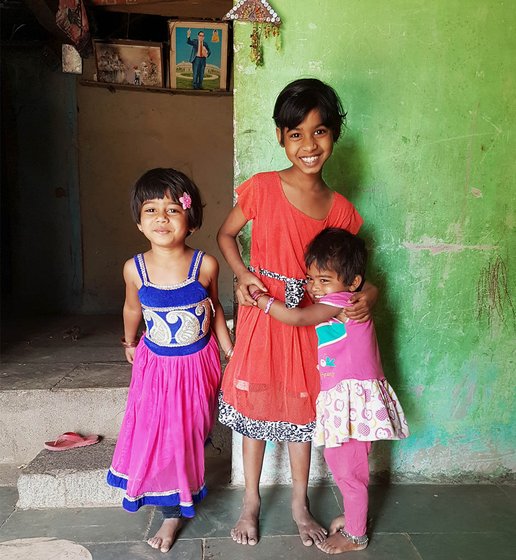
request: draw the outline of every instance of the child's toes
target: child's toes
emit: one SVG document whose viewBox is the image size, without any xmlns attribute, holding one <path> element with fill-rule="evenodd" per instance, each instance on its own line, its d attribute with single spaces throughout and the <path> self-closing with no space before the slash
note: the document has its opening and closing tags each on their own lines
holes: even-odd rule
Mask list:
<svg viewBox="0 0 516 560">
<path fill-rule="evenodd" d="M 161 552 L 165 553 L 169 551 L 171 549 L 173 540 L 170 538 L 166 538 L 164 539 L 163 539 L 159 548 Z"/>
<path fill-rule="evenodd" d="M 310 536 L 313 541 L 317 546 L 318 543 L 322 543 L 325 540 L 327 536 L 327 531 L 323 528 L 321 527 L 316 530 L 312 531 L 310 531 Z"/>
<path fill-rule="evenodd" d="M 162 543 L 162 539 L 157 537 L 153 537 L 149 539 L 148 539 L 147 543 L 153 548 L 156 549 L 160 548 Z"/>
</svg>

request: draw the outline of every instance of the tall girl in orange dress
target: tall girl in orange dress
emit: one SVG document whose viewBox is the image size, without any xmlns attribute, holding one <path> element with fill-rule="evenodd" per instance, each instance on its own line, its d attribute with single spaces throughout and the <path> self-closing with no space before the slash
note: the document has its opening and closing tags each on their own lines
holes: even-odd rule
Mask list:
<svg viewBox="0 0 516 560">
<path fill-rule="evenodd" d="M 241 514 L 231 533 L 232 539 L 241 544 L 256 545 L 259 537 L 260 492 L 259 486 L 266 441 L 287 441 L 292 477 L 292 515 L 305 546 L 323 542 L 327 532 L 310 514 L 307 494 L 312 434 L 315 426 L 315 404 L 319 389 L 319 376 L 317 370 L 317 342 L 314 327 L 296 327 L 280 323 L 257 309 L 248 289 L 252 285 L 257 285 L 275 297 L 283 299 L 289 307 L 309 304 L 304 292 L 305 276 L 304 252 L 307 245 L 319 232 L 328 227 L 338 227 L 357 234 L 363 221 L 355 208 L 346 198 L 330 189 L 323 180 L 323 169 L 340 135 L 345 115 L 339 98 L 331 87 L 316 79 L 300 79 L 286 86 L 278 97 L 274 110 L 277 138 L 292 165 L 285 170 L 255 174 L 237 188 L 238 201 L 219 230 L 218 240 L 221 251 L 237 278 L 236 295 L 240 304 L 234 353 L 224 375 L 219 402 L 219 421 L 243 435 L 243 457 L 245 492 Z M 354 296 L 346 315 L 355 320 L 367 320 L 377 295 L 376 287 L 367 285 Z M 245 266 L 239 251 L 236 238 L 246 223 L 252 221 L 252 236 L 249 269 Z"/>
</svg>

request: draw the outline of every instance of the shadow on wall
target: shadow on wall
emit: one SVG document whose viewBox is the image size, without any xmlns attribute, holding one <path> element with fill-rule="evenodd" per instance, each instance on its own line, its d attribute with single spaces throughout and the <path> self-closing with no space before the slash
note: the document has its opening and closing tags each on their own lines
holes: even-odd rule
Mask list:
<svg viewBox="0 0 516 560">
<path fill-rule="evenodd" d="M 368 251 L 368 264 L 366 278 L 379 289 L 378 301 L 374 311 L 375 322 L 382 358 L 382 362 L 386 376 L 395 391 L 398 392 L 400 374 L 396 357 L 399 353 L 395 334 L 397 330 L 397 316 L 388 300 L 389 288 L 389 280 L 382 270 L 378 269 L 376 256 L 377 246 L 375 233 L 383 225 L 372 222 L 364 222 L 359 235 L 365 240 Z M 350 131 L 344 130 L 343 137 L 335 144 L 333 156 L 329 161 L 325 169 L 325 177 L 328 185 L 348 198 L 357 208 L 360 214 L 361 189 L 364 183 L 365 155 L 354 139 Z M 387 483 L 391 482 L 392 455 L 393 441 L 374 442 L 371 455 L 372 467 L 371 471 L 378 482 Z"/>
<path fill-rule="evenodd" d="M 397 356 L 399 352 L 395 335 L 397 328 L 397 316 L 394 312 L 388 298 L 389 290 L 389 280 L 382 270 L 378 269 L 375 254 L 377 250 L 377 243 L 375 233 L 383 225 L 372 222 L 364 222 L 359 235 L 365 240 L 368 251 L 368 265 L 366 273 L 367 280 L 376 286 L 379 291 L 378 300 L 374 311 L 375 323 L 385 375 L 396 392 L 398 388 L 400 377 Z M 335 146 L 333 156 L 327 164 L 326 175 L 328 185 L 348 198 L 357 208 L 360 214 L 361 190 L 364 184 L 365 155 L 349 131 L 344 131 L 344 135 Z M 370 460 L 372 477 L 372 482 L 388 485 L 392 480 L 392 465 L 393 441 L 379 441 L 373 443 Z M 376 509 L 381 512 L 386 496 L 385 492 L 380 492 L 376 497 Z M 411 422 L 408 417 L 409 427 Z"/>
<path fill-rule="evenodd" d="M 359 195 L 359 185 L 362 184 L 364 172 L 364 156 L 353 136 L 349 130 L 343 129 L 341 136 L 338 141 L 334 146 L 333 154 L 325 165 L 324 172 L 325 179 L 328 185 L 333 189 L 342 194 L 351 201 L 355 203 Z"/>
</svg>

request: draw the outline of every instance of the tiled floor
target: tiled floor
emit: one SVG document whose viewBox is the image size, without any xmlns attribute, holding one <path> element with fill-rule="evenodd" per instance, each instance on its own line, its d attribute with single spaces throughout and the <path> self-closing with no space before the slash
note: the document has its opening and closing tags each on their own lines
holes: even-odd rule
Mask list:
<svg viewBox="0 0 516 560">
<path fill-rule="evenodd" d="M 0 491 L 0 544 L 0 559 L 8 559 L 5 541 L 38 537 L 52 537 L 79 543 L 89 551 L 93 560 L 140 560 L 167 557 L 184 560 L 309 560 L 327 558 L 314 547 L 305 548 L 301 543 L 290 515 L 288 487 L 264 488 L 261 524 L 262 538 L 256 547 L 245 547 L 235 544 L 227 535 L 238 513 L 242 497 L 242 489 L 214 489 L 199 508 L 197 517 L 186 525 L 171 553 L 166 555 L 152 549 L 143 541 L 156 530 L 160 521 L 151 508 L 145 508 L 134 514 L 129 514 L 118 508 L 101 508 L 34 510 L 22 511 L 15 508 L 17 496 L 15 487 L 2 487 Z M 516 487 L 507 485 L 478 485 L 450 486 L 428 485 L 395 485 L 391 486 L 372 486 L 370 490 L 370 546 L 364 551 L 351 554 L 353 559 L 400 560 L 514 560 L 516 556 Z M 340 510 L 338 493 L 334 487 L 317 487 L 310 490 L 312 510 L 320 521 L 327 524 Z"/>
</svg>

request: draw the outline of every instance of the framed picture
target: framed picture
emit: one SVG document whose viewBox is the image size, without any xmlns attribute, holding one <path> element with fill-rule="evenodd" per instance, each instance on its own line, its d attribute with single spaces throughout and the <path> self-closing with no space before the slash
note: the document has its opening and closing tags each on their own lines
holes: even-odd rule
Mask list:
<svg viewBox="0 0 516 560">
<path fill-rule="evenodd" d="M 228 23 L 200 22 L 169 20 L 170 44 L 170 87 L 180 89 L 207 90 L 227 90 L 227 65 Z"/>
<path fill-rule="evenodd" d="M 110 42 L 100 41 L 94 41 L 97 73 L 97 81 L 116 84 L 153 87 L 164 87 L 163 70 L 163 49 L 161 43 L 143 43 L 131 41 L 114 41 Z"/>
</svg>

